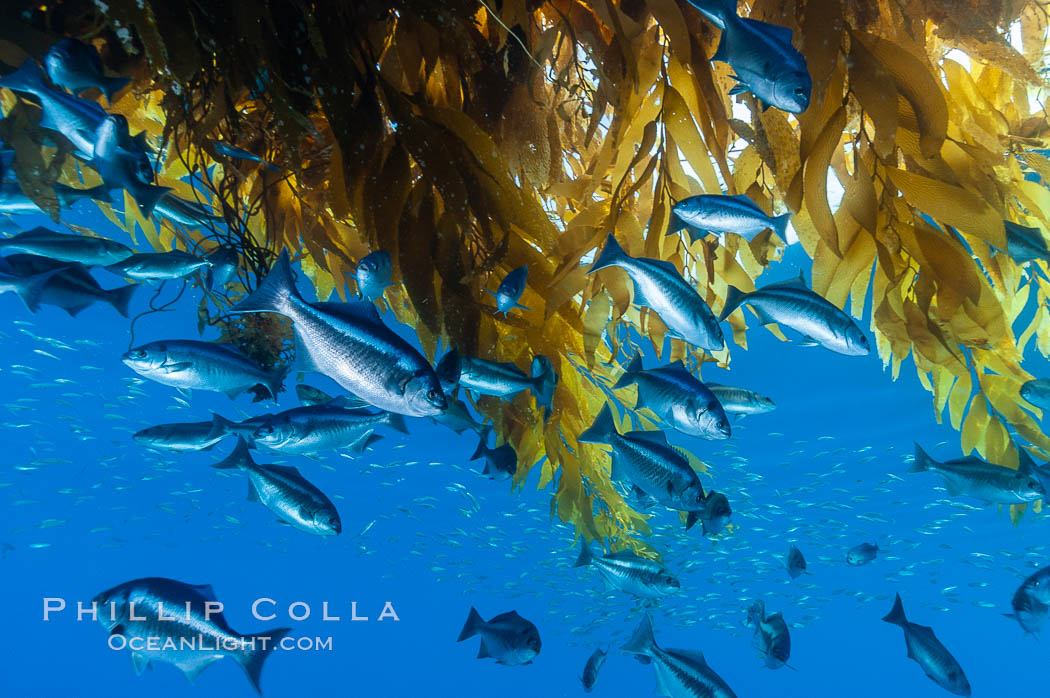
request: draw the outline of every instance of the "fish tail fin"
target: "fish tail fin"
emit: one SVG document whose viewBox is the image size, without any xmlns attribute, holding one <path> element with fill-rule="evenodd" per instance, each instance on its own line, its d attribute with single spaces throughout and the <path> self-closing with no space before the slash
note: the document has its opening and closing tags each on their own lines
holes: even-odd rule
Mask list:
<svg viewBox="0 0 1050 698">
<path fill-rule="evenodd" d="M 908 472 L 911 473 L 925 472 L 930 470 L 931 466 L 934 462 L 933 460 L 918 443 L 915 443 L 914 460 Z"/>
<path fill-rule="evenodd" d="M 771 227 L 780 238 L 786 240 L 786 233 L 787 225 L 789 224 L 791 215 L 790 212 L 774 217 L 771 222 Z"/>
<path fill-rule="evenodd" d="M 618 243 L 612 233 L 607 236 L 606 241 L 599 254 L 590 267 L 587 272 L 588 274 L 607 267 L 620 265 L 626 259 L 631 259 Z"/>
<path fill-rule="evenodd" d="M 479 633 L 484 625 L 485 622 L 476 609 L 472 605 L 467 619 L 456 641 L 461 642 Z"/>
<path fill-rule="evenodd" d="M 217 463 L 213 464 L 212 468 L 223 470 L 243 469 L 254 464 L 250 454 L 247 442 L 242 437 L 238 437 L 238 441 L 236 447 L 227 458 Z"/>
<path fill-rule="evenodd" d="M 245 643 L 244 648 L 238 653 L 234 657 L 241 666 L 255 691 L 261 695 L 260 681 L 263 665 L 281 639 L 291 632 L 291 628 L 279 628 L 243 636 Z"/>
<path fill-rule="evenodd" d="M 631 385 L 637 381 L 637 375 L 642 369 L 642 364 L 641 353 L 639 352 L 632 357 L 625 369 L 625 371 L 612 388 L 617 389 Z"/>
<path fill-rule="evenodd" d="M 156 205 L 161 198 L 173 190 L 169 187 L 141 183 L 136 185 L 131 193 L 144 218 L 150 218 Z"/>
<path fill-rule="evenodd" d="M 114 190 L 104 184 L 93 187 L 81 189 L 60 185 L 56 185 L 54 189 L 60 208 L 67 209 L 77 202 L 83 199 L 92 199 L 107 202 L 113 201 L 113 194 Z"/>
<path fill-rule="evenodd" d="M 285 313 L 291 302 L 301 302 L 302 298 L 295 287 L 288 251 L 284 250 L 267 275 L 254 291 L 230 309 L 230 313 L 265 312 Z"/>
<path fill-rule="evenodd" d="M 719 321 L 723 321 L 739 307 L 746 298 L 747 294 L 734 286 L 729 285 L 725 304 L 719 316 Z"/>
<path fill-rule="evenodd" d="M 593 554 L 585 539 L 581 538 L 581 546 L 579 554 L 573 566 L 574 567 L 580 567 L 589 565 L 593 558 Z"/>
<path fill-rule="evenodd" d="M 212 413 L 212 426 L 209 434 L 209 438 L 213 438 L 222 435 L 227 435 L 235 432 L 236 428 L 236 423 L 216 413 Z"/>
<path fill-rule="evenodd" d="M 647 657 L 652 656 L 653 649 L 657 647 L 653 633 L 652 620 L 647 612 L 632 636 L 626 644 L 621 647 L 622 651 Z"/>
<path fill-rule="evenodd" d="M 39 66 L 30 58 L 25 61 L 17 70 L 0 78 L 0 87 L 5 87 L 11 90 L 25 93 L 34 94 L 40 91 L 48 89 Z"/>
<path fill-rule="evenodd" d="M 724 30 L 727 22 L 727 17 L 736 14 L 736 0 L 689 0 L 687 1 L 719 29 Z"/>
<path fill-rule="evenodd" d="M 107 291 L 106 296 L 107 302 L 118 312 L 125 317 L 129 317 L 129 307 L 131 299 L 138 287 L 138 284 L 129 284 L 124 286 Z"/>
<path fill-rule="evenodd" d="M 30 312 L 36 312 L 39 308 L 41 297 L 47 282 L 62 269 L 56 269 L 24 277 L 11 276 L 11 286 L 24 303 Z"/>
<path fill-rule="evenodd" d="M 113 96 L 119 92 L 132 81 L 130 77 L 103 77 L 100 82 L 99 86 L 106 98 L 108 104 L 112 105 L 113 101 Z"/>
<path fill-rule="evenodd" d="M 479 433 L 479 443 L 469 460 L 472 461 L 483 458 L 488 450 L 487 443 L 488 436 L 492 429 L 492 425 L 486 425 Z"/>
<path fill-rule="evenodd" d="M 582 443 L 609 443 L 612 438 L 617 432 L 615 422 L 609 404 L 606 403 L 592 425 L 578 436 L 578 441 Z"/>
<path fill-rule="evenodd" d="M 264 385 L 270 394 L 275 403 L 277 402 L 277 394 L 282 390 L 284 380 L 292 367 L 288 365 L 276 369 L 268 373 Z"/>
<path fill-rule="evenodd" d="M 889 613 L 882 619 L 883 621 L 903 627 L 907 621 L 899 593 L 896 595 L 893 607 Z"/>
<path fill-rule="evenodd" d="M 387 425 L 396 431 L 404 434 L 408 434 L 410 433 L 408 429 L 403 415 L 396 413 L 388 413 L 388 418 Z"/>
<path fill-rule="evenodd" d="M 546 356 L 538 355 L 533 358 L 531 366 L 531 374 L 533 381 L 533 388 L 538 406 L 543 406 L 545 415 L 549 414 L 552 404 L 554 391 L 557 381 L 552 362 Z"/>
</svg>

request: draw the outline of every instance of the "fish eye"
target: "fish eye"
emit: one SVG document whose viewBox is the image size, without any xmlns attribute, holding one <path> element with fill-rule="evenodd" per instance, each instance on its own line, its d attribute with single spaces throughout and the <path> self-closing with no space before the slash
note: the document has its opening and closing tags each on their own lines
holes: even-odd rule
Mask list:
<svg viewBox="0 0 1050 698">
<path fill-rule="evenodd" d="M 805 91 L 803 87 L 798 87 L 794 89 L 794 94 L 797 98 L 801 99 L 805 98 Z"/>
<path fill-rule="evenodd" d="M 435 389 L 431 389 L 427 391 L 426 396 L 427 399 L 432 401 L 437 399 L 438 395 L 438 391 Z"/>
<path fill-rule="evenodd" d="M 134 359 L 142 359 L 146 357 L 146 352 L 141 349 L 135 349 L 128 352 L 129 358 Z"/>
</svg>

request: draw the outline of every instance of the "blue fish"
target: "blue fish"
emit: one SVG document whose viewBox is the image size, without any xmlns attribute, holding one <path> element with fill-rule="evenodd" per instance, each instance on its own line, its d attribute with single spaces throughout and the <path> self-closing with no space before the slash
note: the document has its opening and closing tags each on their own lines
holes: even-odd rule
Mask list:
<svg viewBox="0 0 1050 698">
<path fill-rule="evenodd" d="M 808 108 L 812 89 L 812 81 L 803 56 L 792 46 L 792 31 L 788 28 L 738 16 L 736 12 L 736 0 L 688 0 L 722 32 L 719 46 L 711 60 L 725 62 L 734 70 L 738 84 L 730 91 L 730 95 L 751 91 L 765 108 L 772 106 L 790 113 L 802 113 Z"/>
<path fill-rule="evenodd" d="M 874 544 L 865 542 L 852 547 L 847 553 L 846 560 L 850 566 L 862 566 L 867 564 L 876 559 L 879 549 L 877 543 Z"/>
<path fill-rule="evenodd" d="M 914 660 L 923 670 L 929 678 L 946 690 L 956 695 L 971 696 L 971 688 L 960 664 L 937 638 L 932 628 L 907 621 L 899 593 L 897 594 L 891 611 L 882 620 L 886 622 L 897 625 L 904 631 L 908 657 Z"/>
<path fill-rule="evenodd" d="M 488 293 L 495 297 L 498 311 L 505 315 L 511 310 L 515 308 L 531 310 L 526 306 L 517 303 L 526 287 L 528 270 L 527 266 L 521 266 L 508 273 L 500 283 L 496 292 L 485 289 Z"/>
<path fill-rule="evenodd" d="M 770 228 L 782 238 L 786 237 L 786 227 L 790 219 L 790 213 L 770 217 L 751 199 L 745 195 L 705 194 L 686 198 L 673 205 L 671 219 L 667 233 L 672 234 L 686 228 L 692 242 L 714 233 L 733 233 L 749 241 L 765 230 Z"/>
<path fill-rule="evenodd" d="M 257 163 L 262 165 L 268 169 L 275 172 L 281 172 L 280 168 L 264 160 L 258 156 L 246 150 L 215 140 L 210 140 L 209 142 L 218 154 L 226 157 L 245 160 Z"/>
<path fill-rule="evenodd" d="M 44 63 L 49 77 L 54 84 L 69 90 L 75 95 L 92 87 L 98 87 L 105 96 L 108 103 L 112 104 L 114 95 L 130 83 L 131 77 L 105 77 L 100 56 L 97 50 L 92 46 L 70 38 L 65 38 L 52 45 L 45 56 Z"/>
<path fill-rule="evenodd" d="M 158 201 L 173 189 L 155 185 L 143 180 L 147 173 L 151 179 L 153 174 L 148 158 L 143 151 L 135 147 L 128 149 L 128 127 L 126 119 L 119 115 L 108 115 L 99 125 L 96 131 L 93 155 L 90 163 L 108 186 L 124 188 L 134 199 L 144 217 L 150 217 Z"/>
<path fill-rule="evenodd" d="M 383 296 L 386 288 L 392 284 L 392 262 L 389 253 L 382 250 L 376 250 L 360 260 L 357 267 L 356 273 L 352 275 L 358 285 L 360 295 L 371 302 Z"/>
</svg>

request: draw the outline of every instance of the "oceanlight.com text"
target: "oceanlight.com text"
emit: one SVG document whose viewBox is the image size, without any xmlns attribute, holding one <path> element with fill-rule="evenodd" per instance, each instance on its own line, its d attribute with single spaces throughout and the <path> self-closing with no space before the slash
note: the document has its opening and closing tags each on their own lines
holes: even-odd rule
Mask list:
<svg viewBox="0 0 1050 698">
<path fill-rule="evenodd" d="M 213 653 L 218 652 L 233 652 L 278 650 L 287 651 L 332 651 L 334 647 L 332 636 L 299 637 L 283 636 L 275 642 L 271 636 L 253 636 L 249 638 L 217 638 L 212 636 L 198 635 L 194 637 L 181 637 L 177 638 L 157 636 L 139 637 L 140 636 L 127 637 L 122 634 L 116 633 L 109 636 L 108 643 L 109 648 L 118 651 L 130 649 L 134 652 L 184 651 Z"/>
</svg>

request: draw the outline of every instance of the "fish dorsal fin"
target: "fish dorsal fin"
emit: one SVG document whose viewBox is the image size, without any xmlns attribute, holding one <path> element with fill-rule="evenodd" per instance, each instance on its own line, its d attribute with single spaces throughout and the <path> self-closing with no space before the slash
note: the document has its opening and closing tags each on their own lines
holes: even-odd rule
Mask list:
<svg viewBox="0 0 1050 698">
<path fill-rule="evenodd" d="M 529 623 L 515 611 L 513 610 L 494 617 L 488 621 L 489 624 L 502 623 L 500 622 L 509 623 L 517 623 L 524 624 Z"/>
<path fill-rule="evenodd" d="M 205 584 L 203 585 L 188 585 L 193 589 L 207 601 L 217 601 L 217 598 L 211 585 Z"/>
<path fill-rule="evenodd" d="M 744 17 L 739 20 L 748 25 L 753 29 L 773 38 L 779 42 L 783 42 L 790 45 L 792 41 L 793 33 L 790 28 Z"/>
<path fill-rule="evenodd" d="M 345 303 L 335 302 L 319 302 L 311 305 L 322 312 L 355 322 L 362 322 L 382 326 L 382 322 L 375 305 L 368 302 L 349 302 Z"/>
<path fill-rule="evenodd" d="M 1019 446 L 1018 451 L 1019 460 L 1018 471 L 1025 474 L 1029 474 L 1035 471 L 1035 463 L 1027 449 Z"/>
<path fill-rule="evenodd" d="M 697 650 L 673 649 L 668 649 L 667 652 L 679 655 L 679 656 L 695 663 L 701 666 L 707 666 L 705 657 L 701 651 Z"/>
<path fill-rule="evenodd" d="M 804 273 L 800 271 L 799 276 L 796 278 L 769 284 L 763 287 L 763 289 L 770 288 L 788 288 L 810 290 L 805 280 Z"/>
<path fill-rule="evenodd" d="M 665 446 L 668 446 L 666 436 L 662 430 L 638 430 L 623 435 L 634 440 Z"/>
<path fill-rule="evenodd" d="M 272 465 L 268 465 L 264 466 L 259 466 L 263 469 L 298 481 L 305 481 L 299 470 L 295 466 Z"/>
<path fill-rule="evenodd" d="M 745 194 L 738 194 L 736 195 L 727 195 L 727 198 L 732 199 L 744 206 L 762 215 L 766 214 L 750 197 Z"/>
</svg>

